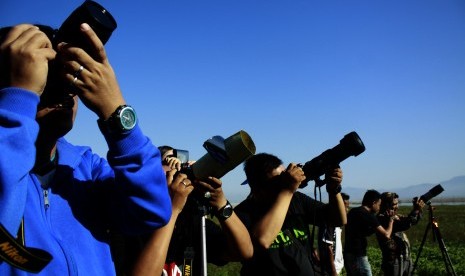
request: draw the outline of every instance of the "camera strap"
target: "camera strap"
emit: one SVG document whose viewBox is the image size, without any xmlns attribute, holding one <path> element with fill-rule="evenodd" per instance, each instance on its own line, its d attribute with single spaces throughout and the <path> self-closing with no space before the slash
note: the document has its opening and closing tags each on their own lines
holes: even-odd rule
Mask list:
<svg viewBox="0 0 465 276">
<path fill-rule="evenodd" d="M 184 252 L 183 272 L 182 275 L 185 276 L 192 276 L 193 274 L 193 263 L 195 254 L 194 249 L 193 247 L 187 247 L 185 251 Z"/>
<path fill-rule="evenodd" d="M 0 222 L 0 258 L 9 264 L 15 267 L 25 271 L 36 273 L 40 272 L 53 258 L 49 253 L 41 249 L 25 247 L 24 228 L 24 218 L 21 222 L 16 239 L 5 229 Z"/>
</svg>

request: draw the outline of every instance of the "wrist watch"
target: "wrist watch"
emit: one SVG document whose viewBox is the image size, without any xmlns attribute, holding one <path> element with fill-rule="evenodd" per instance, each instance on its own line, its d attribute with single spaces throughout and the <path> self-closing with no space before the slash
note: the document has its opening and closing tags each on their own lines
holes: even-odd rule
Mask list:
<svg viewBox="0 0 465 276">
<path fill-rule="evenodd" d="M 233 208 L 229 201 L 227 201 L 226 205 L 219 209 L 216 213 L 217 218 L 221 221 L 225 221 L 227 219 L 231 216 L 233 212 Z"/>
<path fill-rule="evenodd" d="M 123 133 L 127 132 L 131 130 L 136 126 L 137 120 L 137 116 L 135 110 L 131 106 L 127 105 L 120 105 L 112 114 L 108 119 L 103 122 L 107 129 L 111 133 Z"/>
</svg>

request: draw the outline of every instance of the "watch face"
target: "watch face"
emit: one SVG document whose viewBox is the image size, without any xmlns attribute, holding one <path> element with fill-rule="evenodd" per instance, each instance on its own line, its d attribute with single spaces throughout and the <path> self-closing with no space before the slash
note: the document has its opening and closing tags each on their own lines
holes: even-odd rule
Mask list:
<svg viewBox="0 0 465 276">
<path fill-rule="evenodd" d="M 224 208 L 222 213 L 223 217 L 228 218 L 232 215 L 233 210 L 232 206 L 228 204 L 228 205 L 224 207 L 226 208 Z"/>
<path fill-rule="evenodd" d="M 137 118 L 136 119 L 136 114 L 133 108 L 132 108 L 128 106 L 123 109 L 120 114 L 120 118 L 121 124 L 124 129 L 129 130 L 133 128 L 135 126 Z"/>
</svg>

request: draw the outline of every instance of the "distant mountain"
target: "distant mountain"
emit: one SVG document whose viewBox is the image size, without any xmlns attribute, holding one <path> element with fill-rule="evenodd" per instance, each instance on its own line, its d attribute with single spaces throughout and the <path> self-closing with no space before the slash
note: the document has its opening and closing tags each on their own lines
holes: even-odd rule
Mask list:
<svg viewBox="0 0 465 276">
<path fill-rule="evenodd" d="M 465 199 L 465 175 L 455 177 L 449 180 L 438 183 L 427 183 L 409 186 L 404 188 L 382 189 L 375 189 L 380 192 L 395 192 L 399 194 L 401 202 L 407 203 L 410 202 L 413 197 L 419 197 L 427 193 L 430 189 L 439 184 L 443 187 L 444 191 L 430 200 L 434 203 L 435 200 L 440 201 L 458 199 Z M 368 188 L 357 188 L 343 185 L 343 189 L 342 191 L 350 195 L 350 201 L 355 204 L 360 203 L 362 200 L 363 196 Z M 245 186 L 239 186 L 241 187 L 227 192 L 228 199 L 234 204 L 237 204 L 243 200 L 248 195 L 249 187 Z M 321 198 L 323 202 L 327 202 L 327 194 L 323 186 L 321 189 Z M 313 187 L 308 187 L 303 190 L 298 190 L 310 195 L 313 197 Z"/>
<path fill-rule="evenodd" d="M 414 185 L 402 188 L 384 189 L 376 189 L 377 191 L 382 192 L 395 192 L 399 194 L 401 201 L 408 202 L 414 197 L 419 197 L 427 193 L 434 187 L 439 184 L 441 185 L 444 191 L 439 194 L 431 199 L 431 201 L 437 200 L 454 199 L 465 198 L 465 176 L 458 176 L 449 180 L 438 183 L 429 183 Z M 348 187 L 343 186 L 343 192 L 349 194 L 352 202 L 361 202 L 363 196 L 367 189 L 362 188 L 358 188 Z"/>
</svg>

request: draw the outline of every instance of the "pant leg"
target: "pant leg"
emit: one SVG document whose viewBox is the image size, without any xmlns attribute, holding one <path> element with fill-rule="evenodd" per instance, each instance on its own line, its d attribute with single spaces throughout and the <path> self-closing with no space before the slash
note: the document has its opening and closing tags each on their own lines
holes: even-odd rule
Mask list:
<svg viewBox="0 0 465 276">
<path fill-rule="evenodd" d="M 348 276 L 372 276 L 372 273 L 370 264 L 367 256 L 357 256 L 350 254 L 344 254 L 344 265 Z"/>
<path fill-rule="evenodd" d="M 402 276 L 410 276 L 412 274 L 413 266 L 412 260 L 410 258 L 406 258 L 404 261 L 403 272 Z"/>
</svg>

